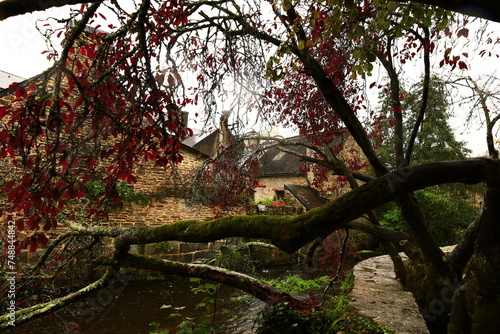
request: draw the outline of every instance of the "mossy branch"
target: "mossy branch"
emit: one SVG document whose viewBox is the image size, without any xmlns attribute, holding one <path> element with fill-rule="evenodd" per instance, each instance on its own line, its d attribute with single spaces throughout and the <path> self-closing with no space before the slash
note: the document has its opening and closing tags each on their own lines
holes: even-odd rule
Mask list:
<svg viewBox="0 0 500 334">
<path fill-rule="evenodd" d="M 120 265 L 140 269 L 154 270 L 160 273 L 188 277 L 194 277 L 213 280 L 220 283 L 239 289 L 252 295 L 256 298 L 263 301 L 268 304 L 282 303 L 286 303 L 290 306 L 299 310 L 307 310 L 307 304 L 299 299 L 293 297 L 289 294 L 276 289 L 270 285 L 248 275 L 213 266 L 201 264 L 190 264 L 166 260 L 153 257 L 131 254 L 120 260 Z"/>
<path fill-rule="evenodd" d="M 146 227 L 126 230 L 115 238 L 115 249 L 123 255 L 128 252 L 130 245 L 154 243 L 169 240 L 174 240 L 186 242 L 210 242 L 231 237 L 244 237 L 270 240 L 272 244 L 284 251 L 292 253 L 318 237 L 325 237 L 370 210 L 395 199 L 407 193 L 434 185 L 456 182 L 471 184 L 482 182 L 489 175 L 498 178 L 499 161 L 485 159 L 475 159 L 464 161 L 438 162 L 403 168 L 367 183 L 336 199 L 322 206 L 300 215 L 288 217 L 264 216 L 233 216 L 220 218 L 209 221 L 186 220 L 156 227 Z"/>
<path fill-rule="evenodd" d="M 33 306 L 21 309 L 15 312 L 15 320 L 11 319 L 9 314 L 0 315 L 0 330 L 12 328 L 12 321 L 14 321 L 15 326 L 25 323 L 39 317 L 41 317 L 52 313 L 93 292 L 98 290 L 105 286 L 111 279 L 113 275 L 114 268 L 110 268 L 103 276 L 96 281 L 77 291 L 68 295 L 55 299 L 45 303 L 33 305 Z"/>
</svg>

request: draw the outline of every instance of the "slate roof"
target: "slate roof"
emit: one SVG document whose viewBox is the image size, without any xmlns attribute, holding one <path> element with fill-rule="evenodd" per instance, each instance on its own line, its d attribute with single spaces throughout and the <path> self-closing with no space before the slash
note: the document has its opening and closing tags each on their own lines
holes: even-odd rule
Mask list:
<svg viewBox="0 0 500 334">
<path fill-rule="evenodd" d="M 183 144 L 191 148 L 208 156 L 213 156 L 217 148 L 220 130 L 217 129 L 211 132 L 204 132 L 195 134 L 185 139 L 182 143 Z"/>
<path fill-rule="evenodd" d="M 260 176 L 294 175 L 301 174 L 299 168 L 302 162 L 297 156 L 281 151 L 275 147 L 272 147 L 265 151 L 259 160 L 261 167 Z M 306 155 L 306 147 L 302 146 L 283 146 L 283 147 L 296 153 L 299 155 Z"/>
<path fill-rule="evenodd" d="M 217 147 L 219 135 L 219 131 L 218 129 L 211 132 L 207 132 L 197 133 L 183 141 L 182 143 L 188 147 L 208 156 L 213 156 Z M 7 95 L 12 94 L 12 90 L 8 90 L 8 88 L 13 82 L 17 82 L 21 85 L 25 84 L 26 79 L 1 70 L 0 71 L 0 98 Z"/>
<path fill-rule="evenodd" d="M 306 155 L 308 149 L 304 146 L 288 145 L 280 145 L 285 149 L 298 153 L 296 155 L 284 152 L 275 147 L 272 147 L 265 151 L 259 159 L 261 167 L 260 176 L 268 177 L 272 176 L 295 175 L 302 175 L 298 168 L 302 165 L 302 160 L 297 155 Z M 338 146 L 344 143 L 347 138 L 347 131 L 341 131 L 340 135 L 335 137 L 333 141 L 330 145 L 332 147 Z M 288 141 L 292 143 L 306 143 L 307 141 L 306 137 L 302 136 L 298 136 L 296 137 L 288 138 Z"/>
<path fill-rule="evenodd" d="M 16 75 L 0 70 L 0 90 L 6 89 L 14 82 L 22 82 L 26 80 L 26 79 Z"/>
</svg>

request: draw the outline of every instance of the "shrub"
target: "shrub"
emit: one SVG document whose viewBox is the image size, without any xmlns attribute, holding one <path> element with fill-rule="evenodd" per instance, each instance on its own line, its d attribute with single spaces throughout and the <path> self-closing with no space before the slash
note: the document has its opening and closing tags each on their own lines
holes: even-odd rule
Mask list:
<svg viewBox="0 0 500 334">
<path fill-rule="evenodd" d="M 315 334 L 328 334 L 341 332 L 347 334 L 387 334 L 394 333 L 385 326 L 381 326 L 377 324 L 371 319 L 358 316 L 352 313 L 349 308 L 350 294 L 353 284 L 354 278 L 351 272 L 342 284 L 340 293 L 332 298 L 323 306 L 315 308 L 311 306 L 311 312 L 306 312 L 302 313 L 284 304 L 278 304 L 265 308 L 260 314 L 259 318 L 255 319 L 258 326 L 257 333 L 262 334 L 286 333 Z"/>
<path fill-rule="evenodd" d="M 436 241 L 441 246 L 448 245 L 457 243 L 460 238 L 460 232 L 467 228 L 469 224 L 471 224 L 480 209 L 471 203 L 464 189 L 456 187 L 443 186 L 441 187 L 431 187 L 415 192 L 415 196 L 420 204 L 424 218 L 428 225 L 430 230 Z M 400 211 L 394 203 L 391 203 L 386 210 L 380 217 L 380 221 L 383 226 L 394 230 L 407 231 L 405 224 Z"/>
</svg>

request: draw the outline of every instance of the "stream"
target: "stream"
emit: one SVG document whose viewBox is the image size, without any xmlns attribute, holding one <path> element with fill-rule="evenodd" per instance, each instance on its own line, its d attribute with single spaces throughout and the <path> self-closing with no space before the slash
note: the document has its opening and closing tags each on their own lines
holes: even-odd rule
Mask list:
<svg viewBox="0 0 500 334">
<path fill-rule="evenodd" d="M 98 334 L 135 333 L 146 334 L 156 329 L 151 323 L 158 323 L 160 330 L 168 329 L 172 333 L 176 333 L 178 324 L 189 317 L 194 319 L 195 323 L 204 313 L 204 309 L 195 307 L 208 295 L 203 293 L 195 294 L 191 290 L 199 286 L 199 282 L 191 282 L 189 278 L 173 276 L 164 279 L 148 280 L 134 280 L 132 276 L 117 276 L 117 280 L 109 286 L 86 297 L 62 309 L 49 317 L 42 318 L 14 328 L 10 333 L 29 334 L 62 334 L 69 333 L 74 334 L 81 333 Z M 218 311 L 216 324 L 221 325 L 230 323 L 238 325 L 238 329 L 223 328 L 216 333 L 251 333 L 253 325 L 252 317 L 257 315 L 264 306 L 264 303 L 253 298 L 242 298 L 245 302 L 237 301 L 230 302 L 231 297 L 236 297 L 244 295 L 241 291 L 222 285 L 217 292 L 217 310 L 228 309 L 229 313 Z M 331 274 L 331 270 L 317 269 L 306 272 L 299 268 L 290 266 L 262 270 L 261 275 L 268 277 L 282 277 L 293 274 L 299 274 L 302 278 L 307 279 Z M 169 317 L 174 312 L 181 314 L 181 316 Z M 167 308 L 161 306 L 171 305 Z"/>
</svg>

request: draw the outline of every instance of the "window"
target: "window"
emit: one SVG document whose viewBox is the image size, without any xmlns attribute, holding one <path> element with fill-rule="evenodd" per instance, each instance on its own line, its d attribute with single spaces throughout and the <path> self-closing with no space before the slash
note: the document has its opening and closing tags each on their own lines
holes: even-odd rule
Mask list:
<svg viewBox="0 0 500 334">
<path fill-rule="evenodd" d="M 276 200 L 284 200 L 285 198 L 285 191 L 283 190 L 275 190 L 275 196 Z"/>
</svg>

